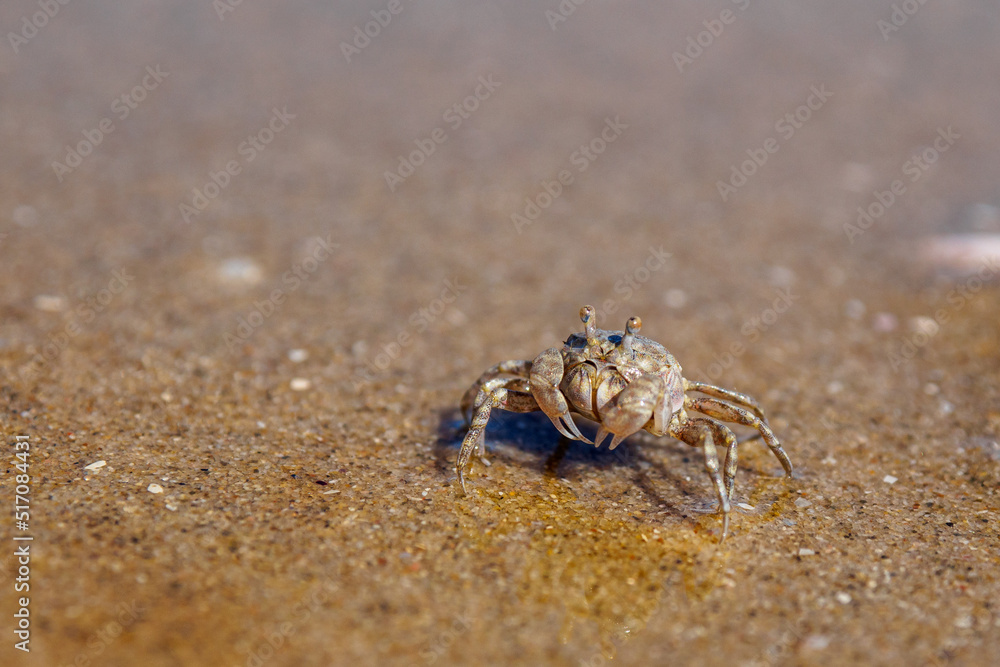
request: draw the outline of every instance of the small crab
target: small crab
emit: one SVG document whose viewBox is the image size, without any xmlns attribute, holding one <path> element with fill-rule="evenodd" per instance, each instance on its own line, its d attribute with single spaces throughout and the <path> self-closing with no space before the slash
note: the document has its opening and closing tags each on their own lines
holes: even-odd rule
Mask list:
<svg viewBox="0 0 1000 667">
<path fill-rule="evenodd" d="M 772 431 L 757 401 L 746 394 L 682 378 L 680 365 L 661 344 L 639 335 L 641 320 L 634 316 L 627 321 L 625 332 L 596 329 L 596 309 L 585 305 L 579 313 L 586 331 L 571 334 L 562 347 L 546 349 L 532 361 L 504 361 L 487 370 L 464 395 L 460 405 L 468 426 L 455 467 L 464 493 L 465 489 L 464 471 L 474 450 L 485 463 L 484 432 L 493 408 L 514 412 L 543 411 L 563 437 L 591 443 L 578 429 L 570 413 L 575 413 L 600 424 L 593 444 L 597 447 L 611 434 L 610 450 L 615 448 L 625 438 L 643 429 L 656 436 L 668 435 L 703 450 L 706 469 L 716 489 L 723 518 L 722 540 L 727 536 L 736 471 L 738 439 L 722 421 L 754 427 L 781 464 L 787 476 L 792 474 L 792 464 Z M 722 477 L 715 443 L 727 447 Z M 706 395 L 694 398 L 685 394 L 691 390 Z M 689 416 L 688 409 L 708 416 Z"/>
</svg>

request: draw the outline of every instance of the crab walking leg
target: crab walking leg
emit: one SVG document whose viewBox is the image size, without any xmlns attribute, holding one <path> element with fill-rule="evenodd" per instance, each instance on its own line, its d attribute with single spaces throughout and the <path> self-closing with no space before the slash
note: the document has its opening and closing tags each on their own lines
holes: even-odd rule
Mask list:
<svg viewBox="0 0 1000 667">
<path fill-rule="evenodd" d="M 488 405 L 492 394 L 499 389 L 506 390 L 506 402 L 500 406 L 507 411 L 516 412 L 529 412 L 539 410 L 538 406 L 531 394 L 526 391 L 522 391 L 526 382 L 519 378 L 494 378 L 483 384 L 478 393 L 473 408 L 474 412 L 484 405 Z M 485 459 L 485 448 L 483 431 L 480 431 L 478 440 L 479 448 L 479 455 L 485 463 L 489 464 Z"/>
<path fill-rule="evenodd" d="M 755 428 L 759 431 L 765 442 L 780 462 L 788 477 L 792 476 L 792 465 L 789 458 L 774 435 L 767 423 L 746 409 L 731 405 L 715 398 L 701 398 L 693 399 L 686 397 L 684 406 L 723 421 L 737 423 Z"/>
<path fill-rule="evenodd" d="M 591 441 L 582 435 L 569 413 L 568 404 L 559 388 L 564 372 L 564 366 L 560 349 L 550 348 L 537 356 L 531 363 L 529 383 L 531 391 L 539 407 L 550 419 L 557 430 L 568 439 L 575 439 L 590 443 Z"/>
<path fill-rule="evenodd" d="M 494 387 L 487 395 L 485 399 L 477 403 L 469 430 L 464 438 L 456 464 L 456 470 L 464 493 L 465 491 L 464 470 L 467 465 L 473 451 L 478 449 L 478 455 L 485 461 L 483 457 L 485 453 L 485 429 L 490 417 L 492 409 L 497 408 L 512 412 L 530 412 L 538 410 L 539 406 L 531 394 L 514 390 L 510 390 L 502 386 Z M 520 382 L 515 377 L 514 382 Z"/>
<path fill-rule="evenodd" d="M 599 446 L 608 434 L 615 434 L 608 449 L 614 450 L 623 439 L 643 429 L 653 416 L 653 412 L 664 393 L 666 387 L 662 377 L 645 374 L 634 380 L 621 391 L 614 401 L 606 404 L 600 414 L 601 424 L 595 439 L 595 446 Z"/>
<path fill-rule="evenodd" d="M 737 453 L 739 442 L 732 430 L 718 420 L 708 417 L 699 417 L 688 420 L 691 422 L 704 424 L 711 429 L 715 440 L 720 444 L 726 444 L 726 455 L 724 465 L 724 481 L 728 498 L 732 501 L 736 472 L 737 474 L 738 453 Z"/>
<path fill-rule="evenodd" d="M 531 361 L 523 360 L 510 360 L 498 363 L 483 373 L 477 380 L 465 393 L 460 403 L 461 411 L 467 425 L 471 423 L 472 408 L 482 386 L 488 381 L 509 376 L 515 376 L 528 379 L 531 367 Z"/>
<path fill-rule="evenodd" d="M 720 510 L 723 514 L 723 524 L 722 541 L 728 535 L 729 517 L 731 508 L 728 494 L 719 471 L 719 464 L 716 447 L 712 435 L 712 429 L 698 419 L 675 421 L 671 423 L 669 430 L 670 435 L 688 444 L 702 449 L 705 457 L 705 467 L 715 486 L 719 501 Z"/>
<path fill-rule="evenodd" d="M 749 409 L 767 425 L 767 420 L 756 399 L 746 394 L 713 385 L 685 380 L 685 387 L 686 391 L 696 391 L 716 398 L 725 400 L 735 404 Z"/>
</svg>

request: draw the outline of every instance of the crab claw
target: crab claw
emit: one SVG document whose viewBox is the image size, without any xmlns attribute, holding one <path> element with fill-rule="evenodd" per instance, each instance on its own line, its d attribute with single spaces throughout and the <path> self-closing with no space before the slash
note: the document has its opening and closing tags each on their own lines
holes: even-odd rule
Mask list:
<svg viewBox="0 0 1000 667">
<path fill-rule="evenodd" d="M 550 419 L 556 429 L 565 437 L 590 442 L 578 429 L 569 412 L 569 407 L 565 397 L 559 389 L 564 370 L 561 352 L 554 347 L 541 353 L 532 363 L 529 384 L 531 392 L 539 407 Z"/>
<path fill-rule="evenodd" d="M 613 435 L 609 448 L 610 450 L 614 450 L 622 440 L 642 428 L 638 429 L 626 434 L 614 434 L 603 426 L 601 426 L 596 434 L 594 443 L 596 447 L 600 447 L 602 443 L 608 435 Z"/>
<path fill-rule="evenodd" d="M 601 426 L 595 439 L 595 444 L 602 442 L 607 435 L 615 434 L 608 448 L 613 450 L 624 439 L 641 430 L 652 417 L 654 409 L 664 390 L 664 380 L 658 376 L 646 375 L 636 379 L 620 392 L 613 403 L 609 403 L 601 413 Z"/>
<path fill-rule="evenodd" d="M 559 418 L 563 422 L 570 433 L 567 433 L 561 428 L 558 420 L 552 419 L 553 423 L 560 432 L 569 439 L 577 439 L 588 443 L 592 442 L 580 432 L 571 415 L 567 413 Z"/>
</svg>

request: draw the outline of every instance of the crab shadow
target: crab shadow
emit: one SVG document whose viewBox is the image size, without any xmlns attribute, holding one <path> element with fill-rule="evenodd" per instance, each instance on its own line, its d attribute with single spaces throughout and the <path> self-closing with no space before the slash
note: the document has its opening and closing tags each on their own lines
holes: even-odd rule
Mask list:
<svg viewBox="0 0 1000 667">
<path fill-rule="evenodd" d="M 560 435 L 542 413 L 515 414 L 496 411 L 486 428 L 487 459 L 505 458 L 513 465 L 523 465 L 539 471 L 547 478 L 577 481 L 584 469 L 613 469 L 631 477 L 633 484 L 662 512 L 681 518 L 689 517 L 693 507 L 707 492 L 691 478 L 693 473 L 704 474 L 701 458 L 695 450 L 678 449 L 664 456 L 664 451 L 657 451 L 655 456 L 650 455 L 655 449 L 675 445 L 682 449 L 687 447 L 670 439 L 637 434 L 624 441 L 613 451 L 607 447 L 608 440 L 599 448 L 580 441 L 572 441 Z M 460 493 L 454 466 L 467 429 L 458 409 L 441 409 L 438 414 L 439 418 L 434 452 L 437 468 L 453 482 Z M 598 429 L 593 422 L 577 416 L 575 420 L 582 433 L 592 441 Z M 666 488 L 674 489 L 674 500 L 666 498 L 660 491 Z M 670 469 L 672 465 L 681 468 L 679 475 Z M 677 495 L 689 500 L 678 502 Z"/>
</svg>

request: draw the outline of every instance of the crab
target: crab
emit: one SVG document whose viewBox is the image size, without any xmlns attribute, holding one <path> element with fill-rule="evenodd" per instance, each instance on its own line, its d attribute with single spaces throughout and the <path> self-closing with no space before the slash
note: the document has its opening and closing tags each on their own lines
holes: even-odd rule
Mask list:
<svg viewBox="0 0 1000 667">
<path fill-rule="evenodd" d="M 778 459 L 789 478 L 793 467 L 756 400 L 744 393 L 685 379 L 674 356 L 660 343 L 639 335 L 641 320 L 637 317 L 628 318 L 624 332 L 596 328 L 596 310 L 586 305 L 579 312 L 585 331 L 571 334 L 561 348 L 548 348 L 531 361 L 519 360 L 504 361 L 487 370 L 465 393 L 460 406 L 468 427 L 455 466 L 462 489 L 466 493 L 465 471 L 474 450 L 485 464 L 485 430 L 493 408 L 518 413 L 542 411 L 564 437 L 600 446 L 610 434 L 610 449 L 615 449 L 624 439 L 643 429 L 656 436 L 668 435 L 702 450 L 705 468 L 714 486 L 723 520 L 722 541 L 727 535 L 736 474 L 739 440 L 723 421 L 752 427 Z M 583 435 L 573 421 L 573 412 L 600 425 L 593 442 Z M 727 448 L 721 475 L 716 444 Z M 690 397 L 686 392 L 697 392 L 705 396 Z M 690 410 L 707 416 L 689 415 Z"/>
</svg>

